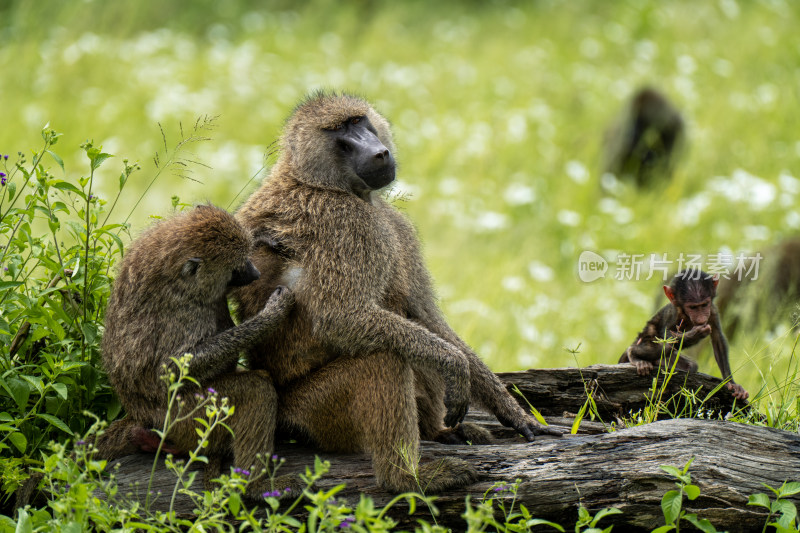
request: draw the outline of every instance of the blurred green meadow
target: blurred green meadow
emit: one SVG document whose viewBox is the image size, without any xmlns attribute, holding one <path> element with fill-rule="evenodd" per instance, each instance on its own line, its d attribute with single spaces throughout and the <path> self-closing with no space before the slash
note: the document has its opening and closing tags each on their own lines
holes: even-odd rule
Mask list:
<svg viewBox="0 0 800 533">
<path fill-rule="evenodd" d="M 169 214 L 174 194 L 187 204 L 209 201 L 234 210 L 265 174 L 272 159 L 264 157 L 297 100 L 316 88 L 338 88 L 365 96 L 393 123 L 400 179 L 390 194 L 417 226 L 445 313 L 453 326 L 496 371 L 614 362 L 655 310 L 663 275 L 649 276 L 646 267 L 638 280 L 616 279 L 618 254 L 663 254 L 677 266 L 679 254 L 762 253 L 768 262 L 768 247 L 798 233 L 800 181 L 800 7 L 791 1 L 647 2 L 619 1 L 461 2 L 294 2 L 141 0 L 137 2 L 0 0 L 0 154 L 28 153 L 41 144 L 40 130 L 46 123 L 64 134 L 57 147 L 70 174 L 86 168 L 80 143 L 89 138 L 118 158 L 105 164 L 99 175 L 99 196 L 113 197 L 123 157 L 142 164 L 116 212 L 127 213 L 155 173 L 153 154 L 178 141 L 200 117 L 216 117 L 208 141 L 193 145 L 189 172 L 161 175 L 133 214 L 134 234 L 148 223 L 148 216 Z M 690 146 L 672 181 L 649 193 L 623 187 L 613 197 L 600 191 L 603 134 L 633 90 L 645 84 L 661 88 L 685 114 Z M 785 381 L 795 338 L 787 318 L 784 324 L 760 324 L 731 340 L 733 376 L 753 393 Z M 578 257 L 587 249 L 609 260 L 607 276 L 587 284 L 578 277 Z M 709 353 L 702 353 L 701 370 L 720 375 Z"/>
</svg>

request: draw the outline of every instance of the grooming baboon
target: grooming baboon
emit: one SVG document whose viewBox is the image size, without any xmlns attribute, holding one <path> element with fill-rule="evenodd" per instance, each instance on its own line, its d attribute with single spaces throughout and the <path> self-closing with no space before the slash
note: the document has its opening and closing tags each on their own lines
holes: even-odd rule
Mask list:
<svg viewBox="0 0 800 533">
<path fill-rule="evenodd" d="M 787 323 L 797 329 L 800 312 L 800 237 L 790 237 L 770 248 L 763 253 L 752 254 L 743 260 L 738 271 L 731 273 L 728 279 L 721 279 L 717 301 L 717 306 L 724 317 L 724 322 L 730 337 L 734 337 L 742 326 L 752 328 L 761 323 L 776 325 Z"/>
<path fill-rule="evenodd" d="M 729 380 L 726 385 L 736 399 L 745 400 L 749 396 L 746 390 L 733 381 L 728 356 L 728 345 L 720 324 L 720 315 L 713 301 L 718 283 L 718 279 L 696 269 L 686 269 L 674 276 L 670 285 L 662 287 L 670 302 L 658 311 L 648 322 L 636 339 L 620 357 L 619 363 L 632 362 L 640 375 L 647 375 L 663 360 L 666 367 L 670 369 L 674 363 L 677 369 L 693 372 L 697 370 L 697 363 L 679 352 L 696 344 L 706 337 L 710 335 L 715 358 L 723 378 Z M 659 339 L 674 339 L 674 342 L 658 342 Z"/>
<path fill-rule="evenodd" d="M 291 285 L 298 303 L 278 331 L 273 345 L 250 350 L 249 361 L 252 368 L 266 368 L 274 379 L 279 397 L 279 427 L 310 437 L 318 445 L 332 451 L 370 451 L 378 483 L 393 491 L 423 490 L 435 492 L 470 483 L 477 478 L 474 467 L 456 458 L 418 466 L 419 439 L 478 439 L 485 435 L 459 425 L 472 401 L 490 410 L 505 425 L 514 427 L 530 441 L 537 434 L 559 432 L 541 427 L 522 409 L 475 353 L 449 328 L 436 305 L 429 275 L 424 265 L 415 232 L 408 220 L 378 196 L 376 191 L 393 182 L 395 175 L 394 149 L 388 123 L 364 99 L 320 91 L 299 104 L 285 126 L 281 144 L 281 154 L 267 181 L 251 196 L 236 215 L 257 239 L 277 240 L 286 251 L 284 257 L 256 252 L 252 258 L 264 274 L 258 282 L 234 292 L 243 317 L 252 316 L 278 283 Z"/>
<path fill-rule="evenodd" d="M 606 134 L 605 145 L 605 172 L 612 174 L 622 180 L 629 180 L 639 187 L 646 187 L 654 184 L 660 178 L 671 176 L 685 139 L 685 125 L 680 113 L 664 95 L 652 88 L 642 88 L 632 96 L 621 116 Z"/>
<path fill-rule="evenodd" d="M 174 367 L 170 358 L 193 353 L 188 370 L 190 376 L 200 383 L 203 390 L 187 385 L 180 389 L 185 413 L 197 405 L 196 395 L 210 387 L 236 407 L 228 423 L 235 437 L 222 428 L 212 433 L 207 454 L 216 457 L 233 454 L 235 466 L 253 471 L 262 469 L 256 454 L 270 455 L 274 448 L 276 394 L 270 378 L 264 370 L 236 371 L 240 353 L 259 342 L 270 343 L 269 337 L 293 306 L 293 295 L 289 289 L 278 287 L 264 299 L 265 305 L 246 321 L 235 327 L 229 312 L 226 295 L 232 287 L 246 285 L 260 276 L 248 257 L 252 247 L 251 237 L 228 212 L 210 205 L 202 205 L 158 223 L 132 244 L 124 257 L 109 300 L 102 343 L 103 360 L 111 382 L 128 414 L 127 418 L 113 423 L 97 442 L 99 456 L 107 458 L 138 449 L 150 450 L 159 443 L 149 428 L 161 427 L 166 415 L 167 386 L 160 378 L 164 367 Z M 197 444 L 196 423 L 190 419 L 176 424 L 166 437 L 175 450 L 192 450 Z M 267 489 L 268 480 L 262 478 L 248 487 L 248 495 L 256 498 Z M 290 475 L 281 479 L 281 487 L 297 485 Z"/>
</svg>

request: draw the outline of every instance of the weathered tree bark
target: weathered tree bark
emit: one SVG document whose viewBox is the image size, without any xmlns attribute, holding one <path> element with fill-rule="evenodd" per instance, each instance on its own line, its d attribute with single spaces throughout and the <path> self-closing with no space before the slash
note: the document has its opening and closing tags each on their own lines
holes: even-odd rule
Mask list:
<svg viewBox="0 0 800 533">
<path fill-rule="evenodd" d="M 695 458 L 690 470 L 693 482 L 701 488 L 701 496 L 693 502 L 684 501 L 684 508 L 710 520 L 719 530 L 748 531 L 762 526 L 767 516 L 758 509 L 746 506 L 748 495 L 766 491 L 761 482 L 777 487 L 787 480 L 800 481 L 800 436 L 793 433 L 717 420 L 680 419 L 667 420 L 605 434 L 601 423 L 584 422 L 581 426 L 582 434 L 553 438 L 540 437 L 535 443 L 525 443 L 484 413 L 470 413 L 470 419 L 493 430 L 499 444 L 480 446 L 452 446 L 423 442 L 423 462 L 449 456 L 459 456 L 475 465 L 481 474 L 481 481 L 464 489 L 437 496 L 438 523 L 460 531 L 467 527 L 462 515 L 466 496 L 477 502 L 494 483 L 520 481 L 516 503 L 525 505 L 535 517 L 550 519 L 570 528 L 576 519 L 579 502 L 593 512 L 605 507 L 617 507 L 624 514 L 607 517 L 599 525 L 625 525 L 624 531 L 649 530 L 664 523 L 660 503 L 663 493 L 674 488 L 674 479 L 658 467 L 662 465 L 683 466 L 691 457 Z M 315 487 L 323 491 L 343 483 L 347 486 L 339 495 L 355 505 L 363 492 L 382 507 L 393 497 L 375 486 L 369 455 L 331 454 L 283 443 L 276 452 L 286 460 L 279 473 L 300 472 L 313 463 L 315 454 L 331 462 L 331 470 Z M 504 379 L 535 395 L 533 402 L 543 412 L 556 412 L 559 398 L 565 398 L 565 411 L 574 412 L 583 404 L 574 390 L 581 386 L 578 369 L 560 369 L 501 374 Z M 629 383 L 636 371 L 629 364 L 611 367 L 598 366 L 580 370 L 585 380 L 590 375 L 605 393 L 610 411 L 643 402 L 635 397 L 643 394 L 643 388 L 629 385 L 627 396 L 623 396 L 626 369 Z M 116 475 L 123 495 L 136 482 L 144 493 L 153 456 L 144 454 L 122 458 Z M 417 519 L 433 520 L 424 505 L 412 516 L 400 505 L 391 514 L 405 529 L 412 528 Z M 162 468 L 158 468 L 152 489 L 165 494 L 155 503 L 163 505 L 175 482 L 174 476 Z M 702 382 L 689 381 L 691 387 L 714 387 L 714 378 L 696 375 Z M 572 419 L 548 417 L 550 424 L 570 426 Z M 189 516 L 191 503 L 184 499 L 177 506 L 178 511 Z M 551 404 L 541 400 L 549 395 Z"/>
<path fill-rule="evenodd" d="M 603 419 L 609 421 L 615 417 L 644 409 L 649 403 L 648 399 L 654 380 L 658 380 L 655 390 L 664 389 L 661 398 L 666 399 L 679 394 L 682 388 L 696 393 L 694 402 L 689 402 L 696 411 L 703 400 L 710 396 L 702 405 L 703 410 L 724 414 L 742 406 L 741 401 L 734 407 L 734 397 L 724 385 L 711 397 L 710 393 L 720 386 L 721 380 L 705 374 L 678 371 L 664 384 L 665 378 L 664 373 L 639 377 L 633 365 L 627 364 L 597 365 L 581 368 L 530 369 L 526 371 L 499 373 L 499 377 L 506 383 L 508 389 L 514 394 L 513 389 L 516 385 L 530 403 L 545 416 L 561 416 L 564 412 L 576 414 L 587 400 L 586 390 L 593 391 L 593 397 Z M 680 407 L 678 402 L 673 402 L 670 410 Z M 689 406 L 683 402 L 683 407 Z"/>
</svg>

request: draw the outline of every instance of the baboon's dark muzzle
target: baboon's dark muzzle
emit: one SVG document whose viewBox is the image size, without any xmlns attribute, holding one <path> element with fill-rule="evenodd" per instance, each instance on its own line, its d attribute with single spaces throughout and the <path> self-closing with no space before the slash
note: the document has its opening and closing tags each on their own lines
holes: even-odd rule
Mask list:
<svg viewBox="0 0 800 533">
<path fill-rule="evenodd" d="M 367 129 L 356 129 L 347 135 L 347 140 L 350 145 L 353 168 L 357 175 L 372 189 L 379 189 L 391 183 L 395 178 L 395 162 L 393 156 L 376 135 Z"/>
<path fill-rule="evenodd" d="M 254 266 L 252 262 L 248 260 L 246 265 L 242 268 L 233 271 L 229 286 L 234 287 L 244 286 L 260 278 L 260 271 Z"/>
</svg>

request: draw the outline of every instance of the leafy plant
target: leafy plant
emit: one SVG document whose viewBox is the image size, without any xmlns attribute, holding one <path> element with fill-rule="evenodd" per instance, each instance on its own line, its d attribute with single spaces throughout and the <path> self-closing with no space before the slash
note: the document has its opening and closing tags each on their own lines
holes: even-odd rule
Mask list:
<svg viewBox="0 0 800 533">
<path fill-rule="evenodd" d="M 666 524 L 654 530 L 653 533 L 662 533 L 673 530 L 680 531 L 680 521 L 685 520 L 706 533 L 716 533 L 714 526 L 706 519 L 698 519 L 696 513 L 687 513 L 682 509 L 684 495 L 690 500 L 694 500 L 698 498 L 701 492 L 699 487 L 691 483 L 691 476 L 688 471 L 694 459 L 693 456 L 682 469 L 666 465 L 661 465 L 661 469 L 673 476 L 678 480 L 675 484 L 678 490 L 670 490 L 663 496 L 661 505 Z"/>
<path fill-rule="evenodd" d="M 774 527 L 777 533 L 795 533 L 800 531 L 800 522 L 795 504 L 790 501 L 786 498 L 800 494 L 800 483 L 796 482 L 785 482 L 782 486 L 776 489 L 766 484 L 761 483 L 772 492 L 775 499 L 771 501 L 767 494 L 759 493 L 750 496 L 748 500 L 748 505 L 756 506 L 765 508 L 769 513 L 762 532 L 766 532 L 767 527 Z"/>
<path fill-rule="evenodd" d="M 0 454 L 30 457 L 51 439 L 84 434 L 93 421 L 82 412 L 91 405 L 111 419 L 120 411 L 101 372 L 99 346 L 105 304 L 110 288 L 109 271 L 123 249 L 121 234 L 128 230 L 127 225 L 109 222 L 119 195 L 138 166 L 124 159 L 114 202 L 110 205 L 96 194 L 96 172 L 111 155 L 88 141 L 81 146 L 89 162 L 89 174 L 73 179 L 65 179 L 53 174 L 45 164 L 46 159 L 54 162 L 64 172 L 63 160 L 52 150 L 61 135 L 47 126 L 42 132 L 43 146 L 29 158 L 20 153 L 10 168 L 6 156 L 2 160 L 4 170 L 0 192 L 0 263 L 0 377 Z M 12 473 L 4 471 L 4 489 L 14 489 L 8 483 Z"/>
</svg>

